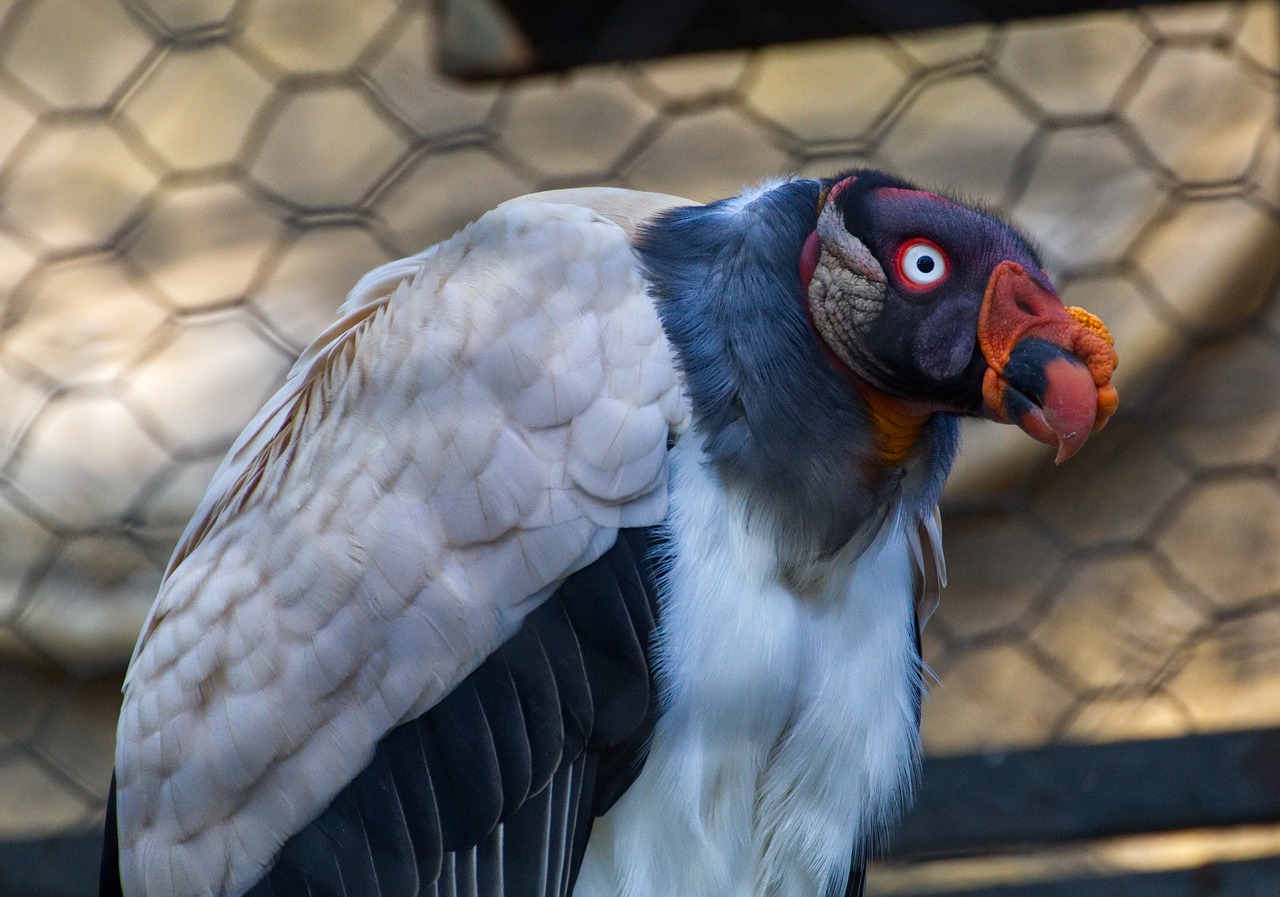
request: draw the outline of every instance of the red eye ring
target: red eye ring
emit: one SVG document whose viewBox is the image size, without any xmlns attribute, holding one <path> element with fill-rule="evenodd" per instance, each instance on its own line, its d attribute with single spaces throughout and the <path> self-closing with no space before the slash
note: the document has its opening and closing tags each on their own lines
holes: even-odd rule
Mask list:
<svg viewBox="0 0 1280 897">
<path fill-rule="evenodd" d="M 900 245 L 895 255 L 896 272 L 905 288 L 914 292 L 922 292 L 935 288 L 946 280 L 949 274 L 950 264 L 946 254 L 940 246 L 927 238 L 917 237 L 905 241 Z"/>
</svg>

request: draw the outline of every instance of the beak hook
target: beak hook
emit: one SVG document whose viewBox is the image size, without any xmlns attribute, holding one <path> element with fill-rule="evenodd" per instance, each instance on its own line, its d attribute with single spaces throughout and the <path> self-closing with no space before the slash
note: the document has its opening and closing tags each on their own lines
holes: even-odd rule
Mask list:
<svg viewBox="0 0 1280 897">
<path fill-rule="evenodd" d="M 1015 262 L 1005 260 L 991 274 L 979 316 L 978 343 L 988 365 L 983 384 L 984 407 L 993 419 L 1015 424 L 1039 441 L 1058 446 L 1057 460 L 1060 464 L 1078 451 L 1090 434 L 1102 428 L 1118 406 L 1118 394 L 1110 380 L 1117 363 L 1114 340 L 1098 317 L 1081 308 L 1065 308 L 1054 292 Z"/>
</svg>

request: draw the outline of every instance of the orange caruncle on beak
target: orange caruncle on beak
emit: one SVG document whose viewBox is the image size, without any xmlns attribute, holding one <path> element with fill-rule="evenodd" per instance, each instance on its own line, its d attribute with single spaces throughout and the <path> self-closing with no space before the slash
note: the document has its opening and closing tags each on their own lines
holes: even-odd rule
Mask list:
<svg viewBox="0 0 1280 897">
<path fill-rule="evenodd" d="M 995 268 L 988 283 L 978 320 L 978 343 L 988 366 L 983 379 L 983 410 L 996 421 L 1016 424 L 1037 440 L 1059 447 L 1056 461 L 1060 463 L 1076 453 L 1092 432 L 1102 428 L 1118 406 L 1118 393 L 1110 381 L 1118 362 L 1112 338 L 1099 318 L 1082 309 L 1064 307 L 1059 298 L 1014 261 L 1004 261 Z"/>
</svg>

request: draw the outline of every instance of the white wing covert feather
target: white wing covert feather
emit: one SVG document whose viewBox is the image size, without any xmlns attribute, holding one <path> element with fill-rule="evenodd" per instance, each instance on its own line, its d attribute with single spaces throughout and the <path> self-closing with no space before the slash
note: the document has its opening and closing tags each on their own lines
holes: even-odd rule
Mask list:
<svg viewBox="0 0 1280 897">
<path fill-rule="evenodd" d="M 121 870 L 126 895 L 239 895 L 262 875 L 280 846 L 366 765 L 380 736 L 430 707 L 515 631 L 524 615 L 564 577 L 594 560 L 613 542 L 618 527 L 656 524 L 666 515 L 666 439 L 686 427 L 689 413 L 669 348 L 626 239 L 631 229 L 583 207 L 592 197 L 547 195 L 494 210 L 444 244 L 366 275 L 340 310 L 343 316 L 300 357 L 287 382 L 238 439 L 179 544 L 131 665 L 120 722 L 116 767 Z M 649 197 L 632 214 L 638 219 L 680 200 Z M 609 196 L 614 219 L 628 215 L 621 193 Z"/>
</svg>

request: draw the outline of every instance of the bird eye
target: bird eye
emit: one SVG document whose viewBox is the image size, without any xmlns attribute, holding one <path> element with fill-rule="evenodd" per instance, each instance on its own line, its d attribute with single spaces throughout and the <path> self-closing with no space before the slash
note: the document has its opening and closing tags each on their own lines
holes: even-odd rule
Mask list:
<svg viewBox="0 0 1280 897">
<path fill-rule="evenodd" d="M 918 287 L 928 287 L 941 282 L 947 275 L 947 259 L 941 248 L 931 241 L 921 238 L 917 238 L 904 243 L 898 254 L 898 267 L 900 275 L 911 285 Z"/>
</svg>

